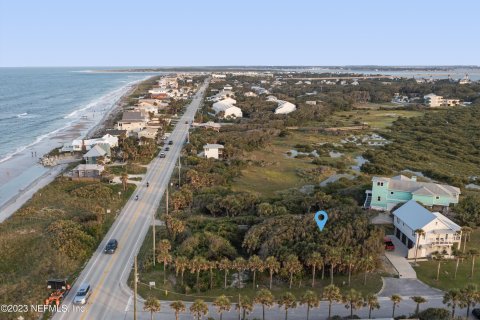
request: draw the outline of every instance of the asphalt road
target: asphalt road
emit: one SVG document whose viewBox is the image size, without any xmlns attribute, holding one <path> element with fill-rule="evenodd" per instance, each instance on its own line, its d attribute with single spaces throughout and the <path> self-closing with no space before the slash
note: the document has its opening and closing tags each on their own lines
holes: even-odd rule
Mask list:
<svg viewBox="0 0 480 320">
<path fill-rule="evenodd" d="M 193 99 L 186 111 L 181 117 L 168 140 L 172 140 L 174 144 L 169 146 L 171 151 L 166 152 L 166 159 L 157 157 L 149 164 L 145 178 L 132 197 L 126 204 L 100 245 L 87 264 L 74 284 L 70 293 L 62 304 L 68 308 L 68 312 L 57 312 L 52 319 L 57 320 L 78 319 L 83 320 L 124 319 L 132 302 L 132 291 L 126 284 L 133 265 L 133 259 L 141 246 L 152 222 L 152 216 L 157 209 L 176 165 L 178 157 L 186 139 L 189 126 L 185 121 L 191 123 L 200 104 L 207 85 L 204 84 Z M 80 285 L 85 282 L 91 284 L 93 291 L 84 309 L 76 309 L 72 303 L 74 296 Z M 103 254 L 103 249 L 108 240 L 114 238 L 120 242 L 116 253 L 112 255 Z M 147 180 L 151 184 L 147 189 L 146 184 Z M 138 194 L 139 200 L 133 198 Z"/>
</svg>

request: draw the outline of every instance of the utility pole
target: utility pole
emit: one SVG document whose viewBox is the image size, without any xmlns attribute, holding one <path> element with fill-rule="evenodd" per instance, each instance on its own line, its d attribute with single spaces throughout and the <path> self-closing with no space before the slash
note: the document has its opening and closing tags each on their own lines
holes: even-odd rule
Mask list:
<svg viewBox="0 0 480 320">
<path fill-rule="evenodd" d="M 155 249 L 156 241 L 155 236 L 156 238 L 155 229 L 155 223 L 156 225 L 155 216 L 155 210 L 153 211 L 152 220 L 153 220 L 152 223 L 153 223 L 152 226 L 153 244 L 153 252 L 152 250 L 153 258 L 153 265 L 155 268 L 156 256 L 155 254 L 156 248 Z"/>
<path fill-rule="evenodd" d="M 137 313 L 137 280 L 138 276 L 137 269 L 137 257 L 135 254 L 134 261 L 134 320 L 137 320 L 136 311 Z"/>
<path fill-rule="evenodd" d="M 181 157 L 179 154 L 178 161 L 178 185 L 180 188 L 181 184 L 181 162 L 180 157 Z"/>
<path fill-rule="evenodd" d="M 169 184 L 167 184 L 166 191 L 166 215 L 168 215 L 169 199 Z"/>
</svg>

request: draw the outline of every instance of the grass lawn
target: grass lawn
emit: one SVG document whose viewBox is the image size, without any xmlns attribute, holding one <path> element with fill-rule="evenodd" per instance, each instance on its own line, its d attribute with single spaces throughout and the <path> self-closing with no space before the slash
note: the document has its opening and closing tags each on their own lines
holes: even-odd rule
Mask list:
<svg viewBox="0 0 480 320">
<path fill-rule="evenodd" d="M 425 112 L 410 110 L 381 110 L 359 109 L 348 111 L 343 111 L 334 113 L 327 123 L 328 126 L 351 126 L 358 125 L 362 123 L 366 123 L 373 129 L 385 129 L 391 125 L 396 120 L 400 117 L 414 117 L 423 115 Z"/>
<path fill-rule="evenodd" d="M 124 166 L 109 166 L 108 169 L 112 174 L 119 176 L 126 172 L 129 174 L 145 174 L 147 170 L 146 167 L 136 164 L 128 164 Z"/>
<path fill-rule="evenodd" d="M 247 191 L 268 196 L 273 194 L 277 191 L 295 187 L 300 187 L 306 184 L 317 183 L 330 175 L 332 172 L 325 172 L 321 175 L 317 175 L 313 181 L 309 181 L 302 177 L 301 172 L 307 170 L 316 168 L 318 166 L 311 164 L 312 158 L 291 158 L 286 155 L 289 150 L 293 149 L 296 144 L 312 142 L 315 143 L 331 141 L 331 137 L 327 136 L 323 140 L 324 136 L 309 134 L 298 132 L 294 132 L 283 138 L 276 138 L 272 144 L 265 149 L 251 152 L 245 158 L 255 161 L 261 161 L 264 165 L 252 165 L 242 170 L 242 176 L 237 179 L 232 185 L 232 189 L 236 191 Z"/>
<path fill-rule="evenodd" d="M 414 268 L 419 279 L 429 285 L 440 289 L 445 290 L 456 288 L 462 288 L 471 283 L 480 284 L 480 265 L 478 262 L 480 258 L 477 257 L 476 260 L 474 276 L 473 278 L 470 277 L 471 273 L 471 265 L 472 259 L 470 258 L 460 262 L 456 279 L 454 279 L 454 274 L 456 262 L 455 260 L 441 262 L 441 267 L 439 281 L 436 281 L 438 261 L 432 261 L 418 262 L 419 266 Z M 480 249 L 480 230 L 476 229 L 472 234 L 470 242 L 467 242 L 467 251 L 471 248 Z"/>
</svg>

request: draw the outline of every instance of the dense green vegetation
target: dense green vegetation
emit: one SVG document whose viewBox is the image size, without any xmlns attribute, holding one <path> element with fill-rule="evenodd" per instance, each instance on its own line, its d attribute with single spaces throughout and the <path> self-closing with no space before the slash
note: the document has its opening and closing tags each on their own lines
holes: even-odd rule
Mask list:
<svg viewBox="0 0 480 320">
<path fill-rule="evenodd" d="M 382 134 L 393 143 L 374 151 L 367 151 L 364 156 L 371 162 L 364 165 L 362 170 L 368 174 L 391 175 L 397 171 L 408 169 L 421 172 L 431 178 L 457 186 L 462 186 L 469 181 L 471 176 L 480 176 L 480 123 L 478 119 L 480 115 L 480 105 L 462 108 L 455 108 L 434 113 L 429 113 L 422 117 L 396 120 L 390 131 Z"/>
</svg>

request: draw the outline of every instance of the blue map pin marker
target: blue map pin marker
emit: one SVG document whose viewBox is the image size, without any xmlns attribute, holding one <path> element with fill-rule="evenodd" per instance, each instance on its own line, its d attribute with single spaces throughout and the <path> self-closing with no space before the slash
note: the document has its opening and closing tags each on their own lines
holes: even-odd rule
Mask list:
<svg viewBox="0 0 480 320">
<path fill-rule="evenodd" d="M 315 220 L 321 232 L 323 230 L 326 223 L 328 219 L 328 215 L 325 211 L 321 210 L 323 211 L 318 211 L 315 215 Z"/>
</svg>

